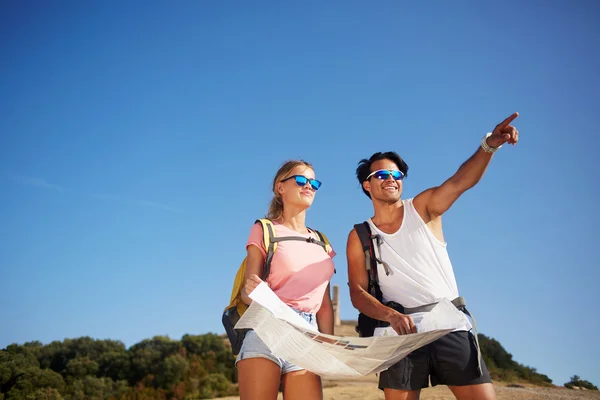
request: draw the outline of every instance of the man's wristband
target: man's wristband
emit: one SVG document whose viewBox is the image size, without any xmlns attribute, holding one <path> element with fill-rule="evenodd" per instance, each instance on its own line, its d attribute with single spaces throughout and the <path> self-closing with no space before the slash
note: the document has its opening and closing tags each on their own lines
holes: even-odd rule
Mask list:
<svg viewBox="0 0 600 400">
<path fill-rule="evenodd" d="M 492 147 L 487 144 L 487 138 L 491 136 L 492 135 L 491 131 L 490 133 L 487 133 L 482 139 L 481 143 L 481 147 L 485 152 L 489 153 L 493 153 L 502 147 L 502 145 L 501 145 L 497 147 Z"/>
</svg>

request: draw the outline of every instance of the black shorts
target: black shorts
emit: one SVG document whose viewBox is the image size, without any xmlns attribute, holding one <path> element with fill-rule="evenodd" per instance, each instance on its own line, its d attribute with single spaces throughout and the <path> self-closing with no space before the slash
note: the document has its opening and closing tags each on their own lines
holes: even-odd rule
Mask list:
<svg viewBox="0 0 600 400">
<path fill-rule="evenodd" d="M 477 350 L 473 334 L 466 331 L 457 331 L 450 333 L 431 343 L 416 350 L 386 370 L 380 373 L 379 388 L 383 390 L 387 388 L 401 390 L 418 390 L 429 386 L 428 382 L 430 377 L 432 386 L 438 385 L 461 386 L 492 382 L 485 364 L 481 359 L 482 376 L 479 375 L 477 364 Z"/>
</svg>

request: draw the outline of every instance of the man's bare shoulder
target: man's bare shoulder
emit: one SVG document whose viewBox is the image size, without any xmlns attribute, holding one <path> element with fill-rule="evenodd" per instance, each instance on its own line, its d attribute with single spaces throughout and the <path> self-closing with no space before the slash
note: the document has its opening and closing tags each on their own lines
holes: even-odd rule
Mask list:
<svg viewBox="0 0 600 400">
<path fill-rule="evenodd" d="M 354 227 L 349 231 L 347 239 L 347 244 L 350 245 L 360 241 L 358 234 L 355 227 Z"/>
<path fill-rule="evenodd" d="M 416 196 L 414 198 L 412 202 L 414 207 L 417 212 L 426 223 L 431 220 L 428 210 L 428 204 L 430 200 L 432 195 L 438 187 L 432 187 L 423 191 Z"/>
</svg>

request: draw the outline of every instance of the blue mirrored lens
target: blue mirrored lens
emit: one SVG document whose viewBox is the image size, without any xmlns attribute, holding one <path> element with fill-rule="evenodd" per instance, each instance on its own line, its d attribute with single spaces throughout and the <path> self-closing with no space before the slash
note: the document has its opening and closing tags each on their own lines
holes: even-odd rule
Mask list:
<svg viewBox="0 0 600 400">
<path fill-rule="evenodd" d="M 403 174 L 402 172 L 398 170 L 394 170 L 393 172 L 392 170 L 392 175 L 395 180 L 401 180 L 403 178 Z"/>
<path fill-rule="evenodd" d="M 318 190 L 320 188 L 321 184 L 321 182 L 313 179 L 313 180 L 310 181 L 311 186 L 314 190 Z"/>
<path fill-rule="evenodd" d="M 306 177 L 302 176 L 295 176 L 295 180 L 297 184 L 297 185 L 302 187 L 305 186 L 308 181 L 308 180 Z"/>
<path fill-rule="evenodd" d="M 309 179 L 303 176 L 297 175 L 299 176 L 295 176 L 295 180 L 298 186 L 303 187 L 309 182 L 313 190 L 318 190 L 321 185 L 321 182 L 317 180 L 313 179 Z"/>
<path fill-rule="evenodd" d="M 403 177 L 403 173 L 400 171 L 396 170 L 392 171 L 384 170 L 383 171 L 379 171 L 373 175 L 378 179 L 383 180 L 387 180 L 390 176 L 391 175 L 392 176 L 394 180 L 401 180 Z"/>
<path fill-rule="evenodd" d="M 378 171 L 378 172 L 373 175 L 378 179 L 383 180 L 389 179 L 388 178 L 390 177 L 391 173 L 388 171 Z"/>
</svg>

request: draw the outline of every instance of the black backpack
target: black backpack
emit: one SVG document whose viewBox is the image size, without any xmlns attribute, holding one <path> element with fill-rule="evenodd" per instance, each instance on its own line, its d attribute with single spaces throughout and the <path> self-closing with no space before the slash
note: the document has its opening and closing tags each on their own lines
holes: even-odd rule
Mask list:
<svg viewBox="0 0 600 400">
<path fill-rule="evenodd" d="M 380 240 L 378 235 L 373 236 L 369 225 L 366 221 L 362 223 L 354 225 L 356 231 L 360 240 L 365 257 L 365 262 L 368 275 L 368 293 L 382 303 L 382 293 L 379 286 L 378 281 L 377 263 L 379 262 L 376 257 L 373 245 L 374 240 Z M 386 322 L 374 319 L 360 312 L 358 318 L 358 323 L 355 329 L 360 337 L 369 337 L 373 336 L 375 328 L 390 325 Z"/>
</svg>

